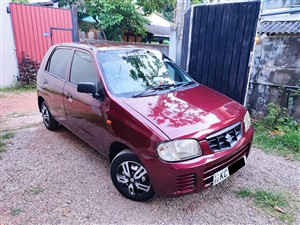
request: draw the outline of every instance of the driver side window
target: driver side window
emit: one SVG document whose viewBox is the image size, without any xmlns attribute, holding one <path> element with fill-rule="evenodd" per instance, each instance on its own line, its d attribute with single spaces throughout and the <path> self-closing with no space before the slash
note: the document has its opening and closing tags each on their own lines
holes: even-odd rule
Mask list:
<svg viewBox="0 0 300 225">
<path fill-rule="evenodd" d="M 77 86 L 78 82 L 93 82 L 96 86 L 98 82 L 99 81 L 96 69 L 92 59 L 91 55 L 87 53 L 79 51 L 75 51 L 71 67 L 70 78 L 70 83 L 71 83 Z"/>
</svg>

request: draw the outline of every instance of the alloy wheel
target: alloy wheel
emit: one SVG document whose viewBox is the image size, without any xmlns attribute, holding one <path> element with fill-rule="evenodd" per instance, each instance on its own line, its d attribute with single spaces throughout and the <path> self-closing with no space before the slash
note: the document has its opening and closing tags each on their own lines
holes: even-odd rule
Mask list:
<svg viewBox="0 0 300 225">
<path fill-rule="evenodd" d="M 149 192 L 151 188 L 151 183 L 146 170 L 143 166 L 136 162 L 130 161 L 125 161 L 118 166 L 117 171 L 116 177 L 118 182 L 128 193 L 129 194 L 133 196 L 139 196 Z"/>
</svg>

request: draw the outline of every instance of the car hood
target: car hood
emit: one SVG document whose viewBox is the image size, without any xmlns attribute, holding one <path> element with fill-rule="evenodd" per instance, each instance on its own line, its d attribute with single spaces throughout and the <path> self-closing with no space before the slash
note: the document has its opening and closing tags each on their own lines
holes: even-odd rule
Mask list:
<svg viewBox="0 0 300 225">
<path fill-rule="evenodd" d="M 242 121 L 246 110 L 243 106 L 231 99 L 209 88 L 199 84 L 198 86 L 184 90 L 171 93 L 135 98 L 124 98 L 123 101 L 146 119 L 152 123 L 163 132 L 171 139 L 182 138 L 195 138 L 199 140 L 206 136 L 234 123 Z"/>
</svg>

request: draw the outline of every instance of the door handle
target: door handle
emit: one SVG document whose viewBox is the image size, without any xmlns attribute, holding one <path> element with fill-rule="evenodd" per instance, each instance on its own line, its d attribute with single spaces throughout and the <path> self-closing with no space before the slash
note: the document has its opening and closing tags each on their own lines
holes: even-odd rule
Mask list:
<svg viewBox="0 0 300 225">
<path fill-rule="evenodd" d="M 48 83 L 47 79 L 44 79 L 44 84 L 48 84 Z"/>
<path fill-rule="evenodd" d="M 72 100 L 72 96 L 73 97 L 71 93 L 67 92 L 65 92 L 65 96 L 69 99 L 70 97 Z"/>
</svg>

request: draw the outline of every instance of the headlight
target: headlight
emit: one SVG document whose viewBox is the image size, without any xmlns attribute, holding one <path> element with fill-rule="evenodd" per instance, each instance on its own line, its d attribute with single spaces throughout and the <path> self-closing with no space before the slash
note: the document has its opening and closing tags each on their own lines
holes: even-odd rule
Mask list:
<svg viewBox="0 0 300 225">
<path fill-rule="evenodd" d="M 251 125 L 251 120 L 248 110 L 244 117 L 244 120 L 245 132 L 247 132 Z"/>
<path fill-rule="evenodd" d="M 199 144 L 196 140 L 190 139 L 185 139 L 181 140 L 176 140 L 163 143 L 159 144 L 157 147 L 157 152 L 159 156 L 162 160 L 172 162 L 176 161 L 180 161 L 195 157 L 196 156 L 202 155 L 202 152 Z"/>
</svg>

